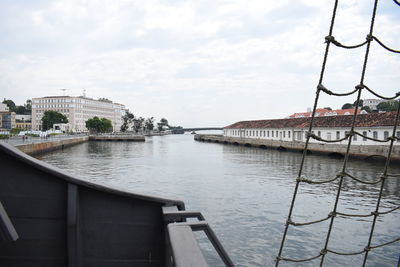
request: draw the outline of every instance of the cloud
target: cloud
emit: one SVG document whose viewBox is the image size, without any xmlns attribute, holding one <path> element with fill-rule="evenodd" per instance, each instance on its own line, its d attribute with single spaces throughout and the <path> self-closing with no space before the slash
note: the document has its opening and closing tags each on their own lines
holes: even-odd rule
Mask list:
<svg viewBox="0 0 400 267">
<path fill-rule="evenodd" d="M 0 47 L 0 96 L 13 99 L 18 103 L 22 103 L 28 98 L 63 93 L 58 89 L 67 88 L 70 95 L 79 95 L 85 87 L 90 97 L 106 97 L 126 105 L 137 114 L 144 116 L 167 117 L 172 123 L 191 126 L 226 125 L 240 119 L 280 118 L 303 110 L 312 105 L 325 47 L 323 38 L 328 34 L 330 18 L 333 6 L 317 0 L 303 1 L 213 1 L 209 0 L 189 1 L 130 1 L 92 0 L 24 1 L 20 0 L 0 2 L 0 33 L 3 37 Z M 365 52 L 365 48 L 348 51 L 331 46 L 324 82 L 331 89 L 347 91 L 359 82 Z M 371 6 L 367 1 L 340 1 L 334 33 L 336 39 L 347 44 L 355 44 L 363 41 L 369 29 Z M 400 80 L 397 71 L 400 67 L 399 56 L 389 54 L 373 41 L 365 81 L 389 96 L 393 93 Z M 387 1 L 379 7 L 375 27 L 377 36 L 390 46 L 396 48 L 400 42 L 400 27 L 399 18 L 393 8 L 394 4 Z M 352 98 L 345 99 L 321 97 L 321 106 L 341 107 L 344 102 L 350 102 Z"/>
</svg>

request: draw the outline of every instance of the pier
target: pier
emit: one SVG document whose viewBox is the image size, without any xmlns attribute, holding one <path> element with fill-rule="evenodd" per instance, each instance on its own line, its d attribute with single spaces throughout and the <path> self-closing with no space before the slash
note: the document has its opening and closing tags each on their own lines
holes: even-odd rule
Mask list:
<svg viewBox="0 0 400 267">
<path fill-rule="evenodd" d="M 249 147 L 255 147 L 267 149 L 275 149 L 283 151 L 298 151 L 303 152 L 304 148 L 304 142 L 294 141 L 288 141 L 272 140 L 237 137 L 228 137 L 221 135 L 216 135 L 196 134 L 193 140 L 201 141 L 244 146 Z M 351 158 L 385 160 L 388 153 L 389 146 L 381 145 L 352 145 L 349 154 Z M 308 153 L 312 153 L 338 157 L 344 157 L 347 149 L 347 145 L 343 144 L 310 143 L 309 143 L 307 150 Z M 394 146 L 391 156 L 392 161 L 400 162 L 400 146 Z"/>
<path fill-rule="evenodd" d="M 72 137 L 63 139 L 59 139 L 41 140 L 42 139 L 34 140 L 38 142 L 28 142 L 24 144 L 21 144 L 13 145 L 21 151 L 29 155 L 39 154 L 41 153 L 62 149 L 66 147 L 74 145 L 85 142 L 89 140 L 89 136 L 80 136 L 78 137 Z"/>
</svg>

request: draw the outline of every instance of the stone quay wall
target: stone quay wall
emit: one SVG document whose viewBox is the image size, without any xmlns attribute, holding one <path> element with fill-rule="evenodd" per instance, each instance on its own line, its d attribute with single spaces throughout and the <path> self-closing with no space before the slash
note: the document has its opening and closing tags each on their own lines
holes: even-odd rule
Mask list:
<svg viewBox="0 0 400 267">
<path fill-rule="evenodd" d="M 55 150 L 62 149 L 66 147 L 85 142 L 89 140 L 89 136 L 83 136 L 85 137 L 80 137 L 65 139 L 36 143 L 24 144 L 14 146 L 23 152 L 30 155 L 38 154 Z"/>
<path fill-rule="evenodd" d="M 284 151 L 286 150 L 303 152 L 305 144 L 304 142 L 292 141 L 284 141 L 248 138 L 228 137 L 221 135 L 212 135 L 198 134 L 193 137 L 197 141 L 202 141 L 236 145 L 241 145 L 249 147 L 254 147 L 275 149 Z M 389 145 L 352 145 L 349 154 L 350 158 L 372 159 L 377 160 L 385 160 L 388 154 L 389 149 Z M 309 143 L 308 148 L 308 152 L 317 154 L 321 154 L 339 157 L 344 157 L 347 150 L 347 145 L 343 144 L 317 143 Z M 391 162 L 400 162 L 400 145 L 394 145 L 391 155 Z"/>
</svg>

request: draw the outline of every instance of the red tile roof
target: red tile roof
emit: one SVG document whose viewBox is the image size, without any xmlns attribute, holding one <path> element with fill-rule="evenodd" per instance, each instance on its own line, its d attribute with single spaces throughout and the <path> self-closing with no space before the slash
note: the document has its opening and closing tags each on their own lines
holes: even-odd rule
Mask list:
<svg viewBox="0 0 400 267">
<path fill-rule="evenodd" d="M 316 109 L 316 117 L 322 116 L 326 116 L 345 115 L 352 115 L 355 113 L 355 109 L 354 108 L 350 109 L 345 109 L 331 110 L 323 108 L 318 108 L 320 109 Z M 299 113 L 295 113 L 289 116 L 289 118 L 290 118 L 311 117 L 312 113 L 313 112 L 303 112 Z M 358 114 L 363 113 L 363 111 L 359 110 L 358 109 Z"/>
<path fill-rule="evenodd" d="M 288 119 L 258 120 L 248 121 L 243 121 L 237 122 L 231 125 L 224 127 L 226 129 L 233 129 L 256 128 L 308 128 L 311 118 L 290 118 Z M 383 113 L 358 114 L 356 122 L 356 127 L 369 127 L 390 126 L 394 126 L 394 122 L 396 117 L 396 112 L 387 112 Z M 313 127 L 325 127 L 329 128 L 338 127 L 351 127 L 353 118 L 353 116 L 326 116 L 322 117 L 315 117 Z M 400 127 L 400 120 L 398 124 Z"/>
</svg>

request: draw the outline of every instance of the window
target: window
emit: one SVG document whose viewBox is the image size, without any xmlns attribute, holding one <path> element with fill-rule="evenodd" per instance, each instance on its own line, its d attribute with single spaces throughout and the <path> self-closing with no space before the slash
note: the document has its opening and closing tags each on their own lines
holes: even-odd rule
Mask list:
<svg viewBox="0 0 400 267">
<path fill-rule="evenodd" d="M 256 135 L 258 138 L 258 131 L 256 131 Z"/>
<path fill-rule="evenodd" d="M 331 133 L 329 131 L 327 134 L 327 140 L 331 140 Z"/>
<path fill-rule="evenodd" d="M 336 140 L 339 140 L 340 138 L 340 131 L 336 131 Z"/>
<path fill-rule="evenodd" d="M 273 138 L 274 136 L 274 131 L 271 131 L 272 135 Z"/>
<path fill-rule="evenodd" d="M 271 132 L 267 131 L 267 137 L 269 137 L 269 133 Z"/>
<path fill-rule="evenodd" d="M 303 136 L 302 132 L 298 132 L 297 135 L 297 140 L 302 141 L 303 137 Z"/>
<path fill-rule="evenodd" d="M 356 141 L 357 141 L 357 134 L 354 134 L 353 136 L 353 140 Z"/>
<path fill-rule="evenodd" d="M 399 138 L 400 140 L 400 131 L 397 131 L 396 135 L 397 139 L 398 137 L 397 142 L 400 142 Z"/>
<path fill-rule="evenodd" d="M 377 131 L 373 131 L 373 137 L 374 139 L 378 139 L 378 132 Z"/>
<path fill-rule="evenodd" d="M 321 131 L 318 131 L 317 133 L 318 137 L 321 137 Z"/>
<path fill-rule="evenodd" d="M 385 140 L 389 138 L 389 132 L 388 131 L 384 131 L 384 138 Z"/>
<path fill-rule="evenodd" d="M 366 139 L 367 135 L 367 131 L 363 131 L 363 141 L 367 141 L 367 137 Z"/>
<path fill-rule="evenodd" d="M 263 136 L 266 137 L 266 131 L 264 129 L 263 134 Z"/>
<path fill-rule="evenodd" d="M 276 137 L 278 137 L 278 131 L 276 131 Z"/>
<path fill-rule="evenodd" d="M 289 130 L 288 132 L 288 138 L 290 138 L 290 136 L 291 132 Z"/>
<path fill-rule="evenodd" d="M 283 138 L 285 138 L 285 131 L 283 131 Z"/>
</svg>

